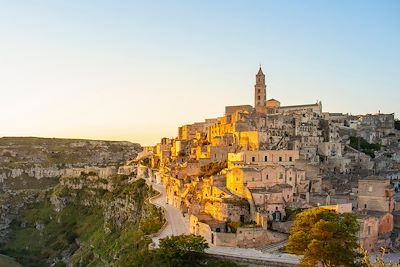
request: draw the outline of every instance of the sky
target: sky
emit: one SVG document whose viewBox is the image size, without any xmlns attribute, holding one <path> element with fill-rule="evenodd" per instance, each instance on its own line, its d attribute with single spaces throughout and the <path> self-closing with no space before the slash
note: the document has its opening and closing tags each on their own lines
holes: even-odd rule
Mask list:
<svg viewBox="0 0 400 267">
<path fill-rule="evenodd" d="M 226 105 L 253 104 L 255 76 L 260 63 L 266 75 L 267 97 L 278 99 L 282 105 L 308 104 L 322 101 L 323 111 L 357 114 L 374 113 L 395 113 L 395 117 L 400 118 L 400 1 L 341 0 L 335 1 L 287 1 L 206 1 L 34 0 L 0 0 L 0 136 L 32 136 L 124 140 L 150 145 L 155 144 L 162 137 L 176 137 L 178 126 L 221 116 Z"/>
</svg>

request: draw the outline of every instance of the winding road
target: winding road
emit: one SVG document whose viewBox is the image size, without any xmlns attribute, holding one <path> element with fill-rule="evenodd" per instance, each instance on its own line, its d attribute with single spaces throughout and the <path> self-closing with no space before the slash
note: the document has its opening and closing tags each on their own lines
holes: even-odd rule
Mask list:
<svg viewBox="0 0 400 267">
<path fill-rule="evenodd" d="M 160 192 L 160 195 L 150 200 L 151 203 L 164 209 L 167 223 L 163 230 L 157 235 L 152 238 L 156 248 L 159 244 L 159 240 L 167 236 L 185 234 L 189 234 L 188 220 L 188 216 L 184 217 L 180 210 L 166 203 L 165 190 L 165 186 L 158 184 L 148 182 L 156 191 Z M 293 264 L 299 264 L 299 258 L 293 255 L 281 253 L 263 253 L 262 251 L 254 249 L 237 248 L 216 246 L 211 245 L 209 249 L 207 249 L 206 253 L 217 255 L 228 256 L 246 259 L 253 259 Z"/>
<path fill-rule="evenodd" d="M 209 249 L 206 252 L 210 254 L 235 257 L 245 259 L 254 259 L 275 262 L 286 263 L 294 265 L 298 265 L 300 257 L 288 254 L 275 252 L 277 249 L 286 244 L 286 241 L 280 243 L 271 245 L 261 250 L 246 248 L 239 248 L 215 246 L 211 245 Z M 188 216 L 184 217 L 180 210 L 166 203 L 165 190 L 165 186 L 156 183 L 148 182 L 156 191 L 160 192 L 160 195 L 150 200 L 151 203 L 164 209 L 167 223 L 163 230 L 159 234 L 158 236 L 154 236 L 152 240 L 158 248 L 159 240 L 167 236 L 185 234 L 189 234 L 188 220 Z M 385 261 L 397 262 L 400 257 L 400 252 L 387 254 L 385 256 Z M 370 259 L 374 259 L 377 255 L 373 254 Z"/>
<path fill-rule="evenodd" d="M 165 187 L 159 184 L 151 183 L 152 187 L 161 194 L 159 196 L 150 200 L 151 203 L 157 206 L 164 208 L 165 212 L 165 217 L 167 221 L 167 225 L 165 227 L 159 235 L 152 238 L 153 241 L 158 248 L 159 240 L 167 236 L 185 234 L 189 234 L 189 225 L 188 216 L 184 217 L 183 216 L 180 210 L 166 203 Z"/>
</svg>

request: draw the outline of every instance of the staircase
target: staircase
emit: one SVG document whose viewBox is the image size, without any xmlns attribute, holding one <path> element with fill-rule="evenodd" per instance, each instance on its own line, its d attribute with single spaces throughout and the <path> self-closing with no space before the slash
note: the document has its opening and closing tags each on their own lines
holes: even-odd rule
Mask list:
<svg viewBox="0 0 400 267">
<path fill-rule="evenodd" d="M 289 240 L 285 240 L 280 242 L 272 244 L 271 244 L 265 247 L 260 249 L 262 253 L 271 253 L 276 252 L 280 249 L 287 245 L 288 241 Z"/>
</svg>

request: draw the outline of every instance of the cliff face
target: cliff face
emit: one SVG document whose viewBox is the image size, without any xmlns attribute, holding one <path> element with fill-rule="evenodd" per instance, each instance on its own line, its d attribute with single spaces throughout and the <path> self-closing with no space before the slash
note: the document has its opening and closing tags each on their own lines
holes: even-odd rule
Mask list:
<svg viewBox="0 0 400 267">
<path fill-rule="evenodd" d="M 0 182 L 4 182 L 7 179 L 12 179 L 26 175 L 34 178 L 39 179 L 47 177 L 57 177 L 62 175 L 63 173 L 63 169 L 59 169 L 58 167 L 54 166 L 46 168 L 39 167 L 17 168 L 10 168 L 6 167 L 0 168 Z"/>
<path fill-rule="evenodd" d="M 68 266 L 85 266 L 89 264 L 101 266 L 119 266 L 128 260 L 133 260 L 142 251 L 146 250 L 149 240 L 146 235 L 157 231 L 163 223 L 161 211 L 145 201 L 154 193 L 142 179 L 136 180 L 129 177 L 117 175 L 106 180 L 95 177 L 84 176 L 73 178 L 62 178 L 61 184 L 39 196 L 34 197 L 18 210 L 18 216 L 15 216 L 9 226 L 9 230 L 1 240 L 0 252 L 14 257 L 25 266 L 49 266 L 54 263 L 62 263 Z"/>
<path fill-rule="evenodd" d="M 34 203 L 43 199 L 43 193 L 39 190 L 29 190 L 25 191 L 18 191 L 11 193 L 6 193 L 0 194 L 0 240 L 5 241 L 10 233 L 10 226 L 14 219 L 18 217 L 19 211 L 24 208 L 28 205 Z"/>
<path fill-rule="evenodd" d="M 154 193 L 143 180 L 138 180 L 131 171 L 129 175 L 117 175 L 118 166 L 135 157 L 142 148 L 137 144 L 126 142 L 33 138 L 0 138 L 0 253 L 12 256 L 25 266 L 50 266 L 56 263 L 60 266 L 85 266 L 89 264 L 96 266 L 122 266 L 126 260 L 131 260 L 147 248 L 149 241 L 147 235 L 158 230 L 163 223 L 162 215 L 157 208 L 147 203 L 146 199 Z"/>
<path fill-rule="evenodd" d="M 42 138 L 26 137 L 28 138 L 8 137 L 0 138 L 0 184 L 7 184 L 7 179 L 14 179 L 20 177 L 31 177 L 37 179 L 59 177 L 64 174 L 69 169 L 78 167 L 93 166 L 101 167 L 122 165 L 126 160 L 135 158 L 138 153 L 142 150 L 139 144 L 127 142 L 104 141 L 90 140 L 62 139 Z"/>
</svg>

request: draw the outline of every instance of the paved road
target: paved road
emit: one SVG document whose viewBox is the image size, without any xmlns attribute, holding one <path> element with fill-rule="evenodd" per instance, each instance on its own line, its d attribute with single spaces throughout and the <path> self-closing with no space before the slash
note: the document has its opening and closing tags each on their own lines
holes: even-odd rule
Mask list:
<svg viewBox="0 0 400 267">
<path fill-rule="evenodd" d="M 270 261 L 286 263 L 293 264 L 295 265 L 299 263 L 299 258 L 298 256 L 282 253 L 264 253 L 260 250 L 248 248 L 235 248 L 229 247 L 211 246 L 206 252 L 211 254 L 215 254 L 229 256 L 238 257 L 248 259 L 253 259 Z"/>
<path fill-rule="evenodd" d="M 224 247 L 211 245 L 209 249 L 207 249 L 206 253 L 245 258 L 265 260 L 288 263 L 298 264 L 300 258 L 294 255 L 275 252 L 278 248 L 286 244 L 287 240 L 264 248 L 264 252 L 254 249 Z M 162 194 L 157 198 L 152 200 L 151 203 L 164 208 L 166 211 L 165 215 L 168 223 L 159 236 L 152 238 L 157 247 L 161 238 L 172 235 L 188 234 L 188 216 L 183 217 L 180 210 L 170 205 L 166 204 L 165 187 L 162 185 L 151 183 L 153 188 Z M 400 253 L 391 253 L 385 255 L 385 261 L 391 260 L 394 262 L 398 261 L 400 257 Z M 374 255 L 370 256 L 373 260 Z"/>
<path fill-rule="evenodd" d="M 157 198 L 152 200 L 151 203 L 164 208 L 166 211 L 165 215 L 168 223 L 164 230 L 160 234 L 160 235 L 152 239 L 157 248 L 161 238 L 172 235 L 189 234 L 188 220 L 188 216 L 183 217 L 180 210 L 170 205 L 166 204 L 165 187 L 159 184 L 151 183 L 154 189 L 160 192 L 162 194 Z M 211 246 L 206 252 L 211 254 L 215 254 L 229 256 L 254 259 L 262 259 L 280 262 L 291 263 L 298 264 L 298 257 L 292 255 L 279 253 L 275 254 L 265 253 L 255 249 L 236 248 L 216 246 Z"/>
<path fill-rule="evenodd" d="M 152 183 L 151 186 L 162 194 L 157 198 L 152 200 L 151 203 L 164 208 L 166 212 L 165 216 L 167 221 L 167 225 L 164 229 L 159 236 L 153 238 L 153 242 L 157 245 L 155 246 L 158 247 L 159 239 L 169 236 L 174 235 L 189 234 L 188 217 L 189 216 L 183 217 L 180 210 L 170 205 L 166 204 L 165 190 L 164 186 L 158 184 Z"/>
</svg>

